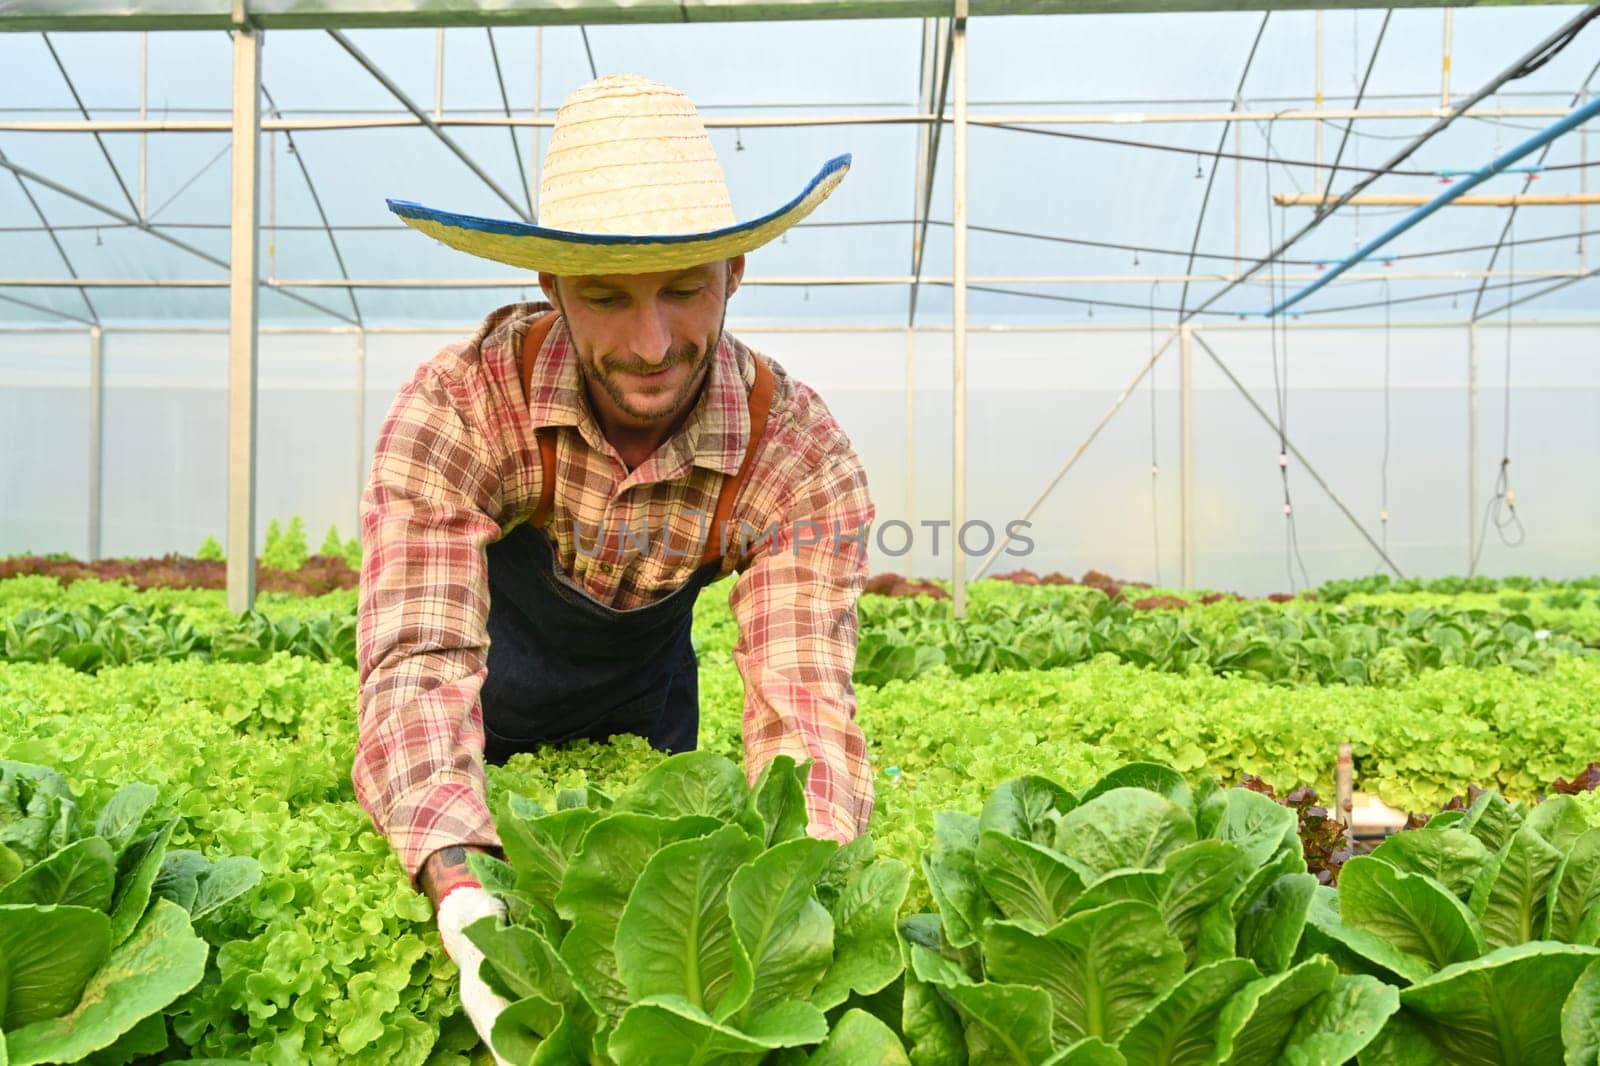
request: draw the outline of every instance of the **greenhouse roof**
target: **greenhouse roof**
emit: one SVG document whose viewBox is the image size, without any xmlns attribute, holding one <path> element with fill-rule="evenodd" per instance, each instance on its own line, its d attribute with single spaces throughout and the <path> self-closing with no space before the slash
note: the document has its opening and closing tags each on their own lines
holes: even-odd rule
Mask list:
<svg viewBox="0 0 1600 1066">
<path fill-rule="evenodd" d="M 538 163 L 555 108 L 566 93 L 598 72 L 636 71 L 687 90 L 710 125 L 741 218 L 789 199 L 824 160 L 848 150 L 855 166 L 832 200 L 782 242 L 755 252 L 735 316 L 745 322 L 947 326 L 951 311 L 953 204 L 949 3 L 897 0 L 862 3 L 544 3 L 504 0 L 489 11 L 443 2 L 251 0 L 246 14 L 261 32 L 261 319 L 264 325 L 347 328 L 476 320 L 485 308 L 530 293 L 533 276 L 457 254 L 408 230 L 384 208 L 387 196 L 506 219 L 537 217 Z M 974 324 L 1117 323 L 1251 317 L 1317 279 L 1425 201 L 1584 105 L 1600 87 L 1600 34 L 1593 7 L 1525 5 L 1454 9 L 1206 11 L 1213 3 L 971 2 L 969 30 L 969 307 Z M 0 0 L 0 36 L 0 322 L 12 327 L 227 321 L 233 4 L 220 0 L 67 4 Z M 1600 223 L 1591 118 L 1471 191 L 1499 202 L 1442 208 L 1294 307 L 1307 320 L 1439 319 L 1465 322 L 1504 310 L 1562 320 L 1593 315 Z M 1360 188 L 1360 196 L 1314 222 L 1317 201 Z M 1534 194 L 1556 203 L 1507 207 L 1505 197 Z"/>
</svg>

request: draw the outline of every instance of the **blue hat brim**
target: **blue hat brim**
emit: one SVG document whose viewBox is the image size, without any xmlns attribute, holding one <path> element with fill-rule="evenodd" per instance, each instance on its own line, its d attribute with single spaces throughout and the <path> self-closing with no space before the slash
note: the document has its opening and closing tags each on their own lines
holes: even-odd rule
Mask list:
<svg viewBox="0 0 1600 1066">
<path fill-rule="evenodd" d="M 549 228 L 513 220 L 492 219 L 443 211 L 410 201 L 387 199 L 388 208 L 408 225 L 453 248 L 478 257 L 525 269 L 565 276 L 652 272 L 687 268 L 743 254 L 770 242 L 811 213 L 834 189 L 849 169 L 852 157 L 846 153 L 828 161 L 799 194 L 783 206 L 756 219 L 704 233 L 641 235 L 583 233 Z"/>
</svg>

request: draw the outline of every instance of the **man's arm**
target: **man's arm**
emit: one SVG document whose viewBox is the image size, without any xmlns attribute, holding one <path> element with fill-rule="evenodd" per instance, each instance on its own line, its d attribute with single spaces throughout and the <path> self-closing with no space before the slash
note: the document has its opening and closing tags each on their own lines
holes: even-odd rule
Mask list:
<svg viewBox="0 0 1600 1066">
<path fill-rule="evenodd" d="M 857 642 L 856 604 L 867 577 L 867 531 L 875 514 L 859 459 L 846 447 L 794 487 L 782 511 L 779 540 L 770 551 L 765 546 L 739 579 L 729 599 L 741 633 L 733 654 L 746 689 L 743 723 L 747 770 L 752 778 L 777 754 L 815 760 L 806 789 L 812 836 L 848 841 L 865 830 L 875 801 L 865 739 L 855 720 L 856 703 L 852 679 Z"/>
<path fill-rule="evenodd" d="M 499 844 L 484 797 L 482 758 L 484 740 L 478 696 L 486 670 L 488 594 L 484 548 L 499 535 L 500 481 L 493 456 L 491 435 L 476 429 L 484 397 L 426 363 L 398 394 L 380 432 L 362 512 L 364 558 L 358 607 L 359 733 L 352 775 L 358 799 L 394 848 L 408 876 L 416 880 L 428 856 L 450 846 L 494 847 Z M 441 864 L 433 880 L 441 895 L 450 886 L 449 864 Z"/>
<path fill-rule="evenodd" d="M 464 884 L 479 885 L 479 881 L 469 870 L 467 857 L 469 851 L 492 853 L 488 848 L 450 845 L 432 853 L 424 862 L 418 873 L 417 880 L 418 887 L 425 893 L 437 911 L 439 903 L 452 889 Z"/>
</svg>

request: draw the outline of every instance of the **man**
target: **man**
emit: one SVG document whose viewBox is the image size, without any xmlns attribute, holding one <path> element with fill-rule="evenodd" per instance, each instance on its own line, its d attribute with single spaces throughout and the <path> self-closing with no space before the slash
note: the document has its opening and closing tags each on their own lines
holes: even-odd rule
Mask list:
<svg viewBox="0 0 1600 1066">
<path fill-rule="evenodd" d="M 749 223 L 735 223 L 720 165 L 691 102 L 679 92 L 635 76 L 604 77 L 575 91 L 558 113 L 544 163 L 540 226 L 459 216 L 396 200 L 389 206 L 411 226 L 465 252 L 535 271 L 552 306 L 516 304 L 492 312 L 473 336 L 425 362 L 399 392 L 380 433 L 362 509 L 359 738 L 352 777 L 360 800 L 436 910 L 446 951 L 462 966 L 462 1001 L 485 1039 L 502 1004 L 477 978 L 479 956 L 460 931 L 477 918 L 504 911 L 469 874 L 465 852 L 499 846 L 484 796 L 483 766 L 552 742 L 636 732 L 664 751 L 693 749 L 698 725 L 696 662 L 689 635 L 693 601 L 708 583 L 739 569 L 730 602 L 741 632 L 733 655 L 744 683 L 743 734 L 750 777 L 779 753 L 814 761 L 807 789 L 812 835 L 847 841 L 866 828 L 874 797 L 851 682 L 857 635 L 855 605 L 866 579 L 865 532 L 874 515 L 860 461 L 817 394 L 721 330 L 727 305 L 745 273 L 745 253 L 775 238 L 812 211 L 844 177 L 849 157 L 832 160 L 794 201 Z"/>
</svg>

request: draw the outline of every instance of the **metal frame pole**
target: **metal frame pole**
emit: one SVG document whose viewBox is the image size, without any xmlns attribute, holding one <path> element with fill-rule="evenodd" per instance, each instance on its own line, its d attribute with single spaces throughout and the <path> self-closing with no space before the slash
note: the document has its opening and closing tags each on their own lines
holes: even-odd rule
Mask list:
<svg viewBox="0 0 1600 1066">
<path fill-rule="evenodd" d="M 1234 227 L 1233 270 L 1236 274 L 1241 269 L 1242 259 L 1243 178 L 1243 161 L 1236 158 L 1233 162 L 1234 180 Z M 1235 123 L 1233 127 L 1236 156 L 1243 156 L 1242 140 L 1242 124 Z M 1220 160 L 1212 165 L 1220 165 Z"/>
<path fill-rule="evenodd" d="M 103 330 L 99 325 L 90 327 L 88 459 L 88 558 L 92 561 L 102 557 L 102 482 L 103 458 L 103 401 L 104 395 Z"/>
<path fill-rule="evenodd" d="M 434 86 L 435 96 L 433 117 L 436 122 L 443 119 L 444 48 L 445 44 L 444 27 L 439 27 L 436 32 L 436 46 Z"/>
<path fill-rule="evenodd" d="M 1185 589 L 1195 589 L 1193 518 L 1193 469 L 1192 356 L 1193 326 L 1182 326 L 1180 337 L 1180 441 L 1181 463 L 1181 532 L 1182 582 Z"/>
<path fill-rule="evenodd" d="M 255 497 L 257 397 L 260 172 L 258 155 L 260 131 L 260 36 L 245 18 L 244 0 L 234 0 L 231 250 L 230 271 L 227 570 L 228 609 L 240 614 L 253 608 L 256 589 L 255 546 Z"/>
<path fill-rule="evenodd" d="M 1320 8 L 1315 16 L 1314 70 L 1314 110 L 1319 116 L 1323 109 L 1324 100 L 1323 89 L 1323 65 L 1324 13 Z M 1321 169 L 1323 124 L 1318 120 L 1313 128 L 1315 166 L 1312 172 L 1312 188 L 1322 187 Z"/>
<path fill-rule="evenodd" d="M 1469 553 L 1467 569 L 1469 576 L 1473 574 L 1478 553 L 1478 534 L 1477 519 L 1479 508 L 1477 475 L 1479 464 L 1479 436 L 1478 432 L 1479 410 L 1478 371 L 1479 367 L 1478 346 L 1478 325 L 1476 319 L 1468 322 L 1469 339 L 1468 350 L 1468 497 Z"/>
<path fill-rule="evenodd" d="M 1448 110 L 1450 106 L 1450 96 L 1449 87 L 1451 67 L 1451 43 L 1453 11 L 1450 7 L 1446 6 L 1443 12 L 1443 32 L 1441 74 L 1441 89 L 1440 106 L 1441 110 Z"/>
<path fill-rule="evenodd" d="M 141 218 L 148 216 L 148 165 L 147 134 L 142 131 L 139 135 L 139 189 L 138 213 Z M 142 121 L 148 119 L 148 32 L 140 32 L 140 91 L 139 116 Z"/>
<path fill-rule="evenodd" d="M 360 328 L 357 333 L 355 376 L 355 416 L 356 438 L 355 448 L 356 466 L 355 527 L 359 536 L 361 525 L 360 519 L 361 503 L 368 477 L 365 440 L 367 371 L 366 331 Z"/>
<path fill-rule="evenodd" d="M 529 178 L 529 201 L 532 214 L 537 219 L 540 209 L 539 197 L 542 169 L 542 127 L 533 126 Z M 542 117 L 543 39 L 543 25 L 535 28 L 535 40 L 533 70 L 534 77 L 533 96 L 533 115 L 536 119 Z"/>
<path fill-rule="evenodd" d="M 953 239 L 952 281 L 953 285 L 952 323 L 953 333 L 953 439 L 952 576 L 953 613 L 957 619 L 966 617 L 966 561 L 959 536 L 966 519 L 966 378 L 968 175 L 968 81 L 967 0 L 955 0 L 952 47 L 953 113 L 952 145 L 953 185 L 952 231 Z"/>
</svg>

